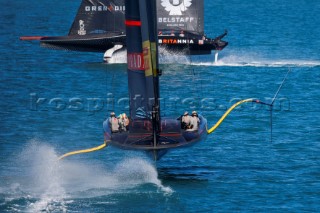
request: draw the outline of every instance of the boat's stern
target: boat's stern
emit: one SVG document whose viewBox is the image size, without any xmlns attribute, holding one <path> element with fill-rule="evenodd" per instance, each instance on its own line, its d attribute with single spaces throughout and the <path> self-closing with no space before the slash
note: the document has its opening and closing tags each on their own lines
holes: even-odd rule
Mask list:
<svg viewBox="0 0 320 213">
<path fill-rule="evenodd" d="M 197 142 L 201 141 L 206 135 L 206 130 L 207 120 L 203 116 L 199 115 L 200 124 L 197 130 L 191 131 L 187 131 L 182 129 L 181 120 L 180 118 L 161 118 L 160 132 L 155 136 L 157 137 L 155 140 L 152 128 L 152 121 L 148 119 L 141 119 L 131 120 L 127 131 L 121 131 L 114 133 L 112 133 L 110 125 L 107 119 L 103 122 L 104 136 L 104 140 L 109 141 L 111 145 L 124 149 L 139 150 L 146 151 L 151 155 L 153 159 L 158 160 L 170 149 L 187 147 L 193 145 Z"/>
</svg>

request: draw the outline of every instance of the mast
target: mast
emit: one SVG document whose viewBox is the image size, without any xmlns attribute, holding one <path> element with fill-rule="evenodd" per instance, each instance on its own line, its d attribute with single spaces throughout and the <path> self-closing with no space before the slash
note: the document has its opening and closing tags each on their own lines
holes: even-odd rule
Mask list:
<svg viewBox="0 0 320 213">
<path fill-rule="evenodd" d="M 160 96 L 159 91 L 159 77 L 158 70 L 159 63 L 158 59 L 157 28 L 157 9 L 156 0 L 139 0 L 140 10 L 140 15 L 142 22 L 141 32 L 142 36 L 143 48 L 143 54 L 145 66 L 146 85 L 147 89 L 148 104 L 148 108 L 153 110 L 152 111 L 153 136 L 154 142 L 154 147 L 157 145 L 158 137 L 160 130 L 160 107 L 159 100 Z"/>
<path fill-rule="evenodd" d="M 160 129 L 160 118 L 159 95 L 158 55 L 157 46 L 156 6 L 156 0 L 125 0 L 126 16 L 125 24 L 126 22 L 127 41 L 128 73 L 128 80 L 130 104 L 130 115 L 132 119 L 143 118 L 151 119 L 153 126 L 153 145 L 156 146 Z"/>
<path fill-rule="evenodd" d="M 140 117 L 147 117 L 146 100 L 146 82 L 142 49 L 141 25 L 139 7 L 139 0 L 126 0 L 125 3 L 126 8 L 125 19 L 126 30 L 127 36 L 126 35 L 127 43 L 127 63 L 128 83 L 128 87 L 130 107 L 130 116 L 132 120 L 136 119 Z"/>
</svg>

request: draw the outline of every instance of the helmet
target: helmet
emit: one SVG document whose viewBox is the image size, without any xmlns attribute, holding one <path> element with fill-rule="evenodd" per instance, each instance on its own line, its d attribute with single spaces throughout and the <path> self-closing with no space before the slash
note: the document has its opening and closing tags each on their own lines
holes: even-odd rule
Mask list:
<svg viewBox="0 0 320 213">
<path fill-rule="evenodd" d="M 184 114 L 184 116 L 188 115 L 188 111 L 185 111 Z"/>
<path fill-rule="evenodd" d="M 193 110 L 192 115 L 197 115 L 197 113 L 198 112 L 194 111 Z"/>
<path fill-rule="evenodd" d="M 111 117 L 115 116 L 115 114 L 116 113 L 112 112 L 110 114 Z"/>
</svg>

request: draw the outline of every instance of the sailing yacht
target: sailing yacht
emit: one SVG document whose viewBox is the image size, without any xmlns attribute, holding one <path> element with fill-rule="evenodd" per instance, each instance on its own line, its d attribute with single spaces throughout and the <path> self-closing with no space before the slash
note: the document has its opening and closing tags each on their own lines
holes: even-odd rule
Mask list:
<svg viewBox="0 0 320 213">
<path fill-rule="evenodd" d="M 111 119 L 107 119 L 103 122 L 104 136 L 105 143 L 124 149 L 141 150 L 150 154 L 154 160 L 158 160 L 171 149 L 190 146 L 201 140 L 207 134 L 206 129 L 207 120 L 202 116 L 198 114 L 199 122 L 198 128 L 192 131 L 189 131 L 182 128 L 180 119 L 174 118 L 161 117 L 160 110 L 159 84 L 160 82 L 158 64 L 158 33 L 156 19 L 156 0 L 125 0 L 126 14 L 125 22 L 127 35 L 127 49 L 128 63 L 127 67 L 128 79 L 128 90 L 130 102 L 130 121 L 126 131 L 113 131 Z M 144 63 L 135 63 L 131 61 L 140 56 L 143 57 Z"/>
<path fill-rule="evenodd" d="M 104 61 L 109 61 L 115 52 L 123 50 L 127 47 L 126 41 L 125 12 L 128 8 L 125 5 L 124 0 L 82 0 L 76 16 L 67 36 L 23 36 L 19 38 L 22 40 L 39 40 L 42 47 L 66 50 L 92 52 L 104 52 Z M 222 34 L 214 38 L 207 37 L 204 33 L 204 0 L 156 0 L 158 17 L 157 15 L 156 19 L 158 39 L 158 44 L 163 48 L 171 52 L 190 55 L 194 55 L 211 54 L 211 51 L 222 51 L 229 43 L 221 39 L 228 34 L 226 31 Z"/>
</svg>

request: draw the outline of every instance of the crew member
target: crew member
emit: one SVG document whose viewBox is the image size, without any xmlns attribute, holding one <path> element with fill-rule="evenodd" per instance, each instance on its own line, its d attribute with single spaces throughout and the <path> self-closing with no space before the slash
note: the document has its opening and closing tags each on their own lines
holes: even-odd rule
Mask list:
<svg viewBox="0 0 320 213">
<path fill-rule="evenodd" d="M 182 117 L 181 120 L 181 128 L 186 130 L 187 129 L 191 128 L 190 123 L 190 121 L 191 117 L 187 111 L 186 111 Z"/>
<path fill-rule="evenodd" d="M 119 132 L 119 120 L 115 117 L 115 113 L 113 112 L 110 113 L 109 124 L 111 128 L 111 132 L 113 133 L 115 133 Z"/>
<path fill-rule="evenodd" d="M 124 128 L 124 126 L 122 114 L 121 114 L 117 117 L 119 124 L 119 129 L 120 133 L 121 131 L 125 131 Z"/>
<path fill-rule="evenodd" d="M 128 131 L 129 129 L 129 121 L 130 123 L 129 119 L 125 113 L 122 114 L 123 123 L 124 131 Z"/>
<path fill-rule="evenodd" d="M 186 130 L 188 131 L 197 131 L 199 127 L 200 122 L 200 118 L 199 120 L 198 115 L 196 111 L 194 111 L 193 110 L 192 115 L 190 119 L 190 124 L 191 128 L 189 129 Z"/>
</svg>

